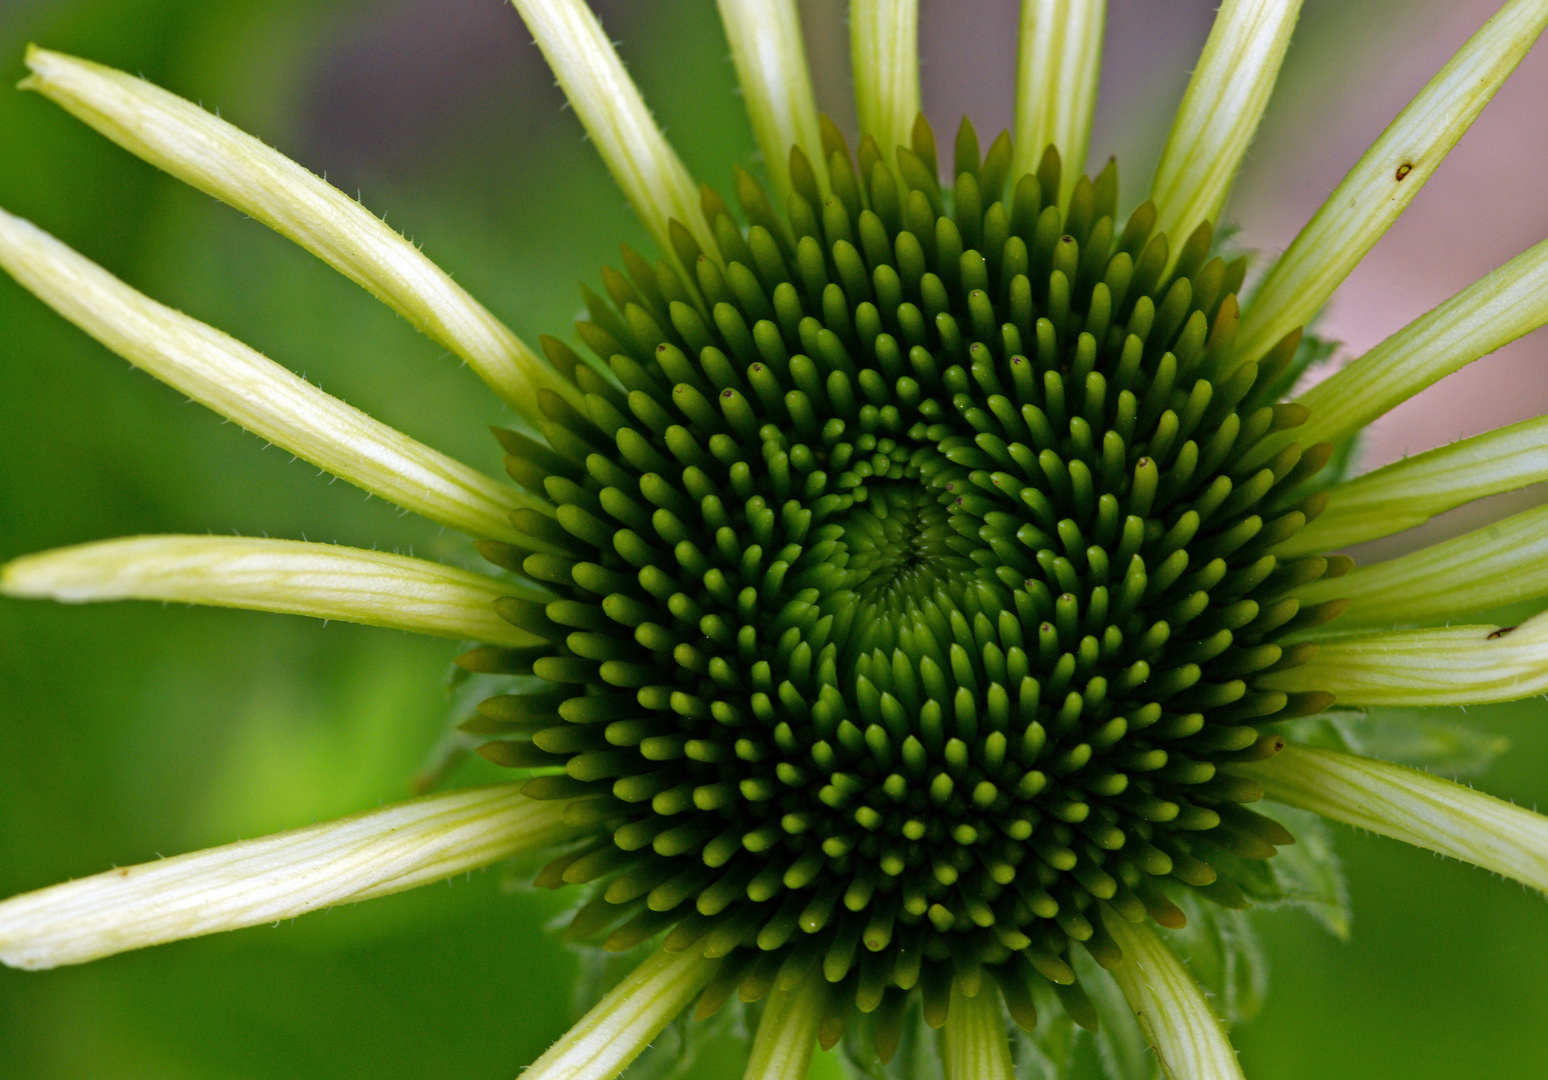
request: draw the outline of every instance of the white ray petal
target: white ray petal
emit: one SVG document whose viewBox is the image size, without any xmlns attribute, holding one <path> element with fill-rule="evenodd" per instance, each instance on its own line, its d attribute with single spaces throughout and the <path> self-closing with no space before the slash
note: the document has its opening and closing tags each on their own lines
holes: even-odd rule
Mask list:
<svg viewBox="0 0 1548 1080">
<path fill-rule="evenodd" d="M 808 982 L 788 991 L 778 987 L 771 990 L 766 998 L 744 1074 L 744 1080 L 805 1080 L 815 1048 L 826 995 L 826 984 L 821 979 Z"/>
<path fill-rule="evenodd" d="M 202 536 L 139 536 L 69 547 L 21 557 L 0 567 L 0 594 L 74 603 L 134 599 L 219 606 L 296 614 L 391 628 L 429 635 L 524 648 L 540 641 L 497 616 L 494 601 L 514 595 L 541 598 L 537 590 L 425 560 L 325 544 L 269 539 Z"/>
<path fill-rule="evenodd" d="M 462 358 L 510 406 L 536 421 L 535 390 L 541 386 L 572 395 L 576 393 L 548 364 L 410 243 L 355 201 L 285 156 L 187 100 L 123 72 L 71 56 L 31 47 L 25 60 L 32 73 L 21 87 L 38 91 L 137 156 L 260 221 L 302 246 L 393 308 L 418 329 Z"/>
<path fill-rule="evenodd" d="M 895 147 L 911 145 L 913 124 L 920 111 L 920 88 L 918 46 L 918 0 L 852 0 L 850 11 L 851 56 L 857 114 L 861 133 L 875 136 L 885 161 L 892 161 Z"/>
<path fill-rule="evenodd" d="M 28 222 L 0 211 L 0 266 L 61 315 L 131 363 L 244 428 L 328 472 L 415 513 L 473 536 L 518 540 L 507 518 L 509 511 L 520 506 L 546 507 L 339 401 L 227 335 L 148 298 Z"/>
<path fill-rule="evenodd" d="M 802 35 L 796 0 L 717 0 L 748 115 L 781 207 L 790 192 L 789 155 L 792 145 L 800 147 L 820 177 L 825 176 L 817 108 Z"/>
<path fill-rule="evenodd" d="M 1276 80 L 1300 6 L 1300 0 L 1224 0 L 1172 126 L 1152 184 L 1151 197 L 1158 208 L 1157 230 L 1167 234 L 1174 257 L 1196 227 L 1206 220 L 1217 221 L 1240 162 L 1256 130 Z"/>
<path fill-rule="evenodd" d="M 1416 320 L 1298 397 L 1311 413 L 1305 425 L 1264 438 L 1244 459 L 1243 468 L 1265 461 L 1291 440 L 1306 446 L 1325 441 L 1338 442 L 1442 378 L 1548 322 L 1548 242 L 1544 240 Z"/>
<path fill-rule="evenodd" d="M 1307 323 L 1354 267 L 1404 211 L 1548 24 L 1548 0 L 1516 0 L 1507 4 L 1475 34 L 1400 113 L 1339 184 L 1267 274 L 1244 313 L 1236 341 L 1236 363 L 1259 359 L 1288 332 Z"/>
<path fill-rule="evenodd" d="M 1477 865 L 1548 892 L 1548 818 L 1453 782 L 1409 767 L 1336 751 L 1287 744 L 1281 752 L 1261 762 L 1230 767 L 1262 785 L 1268 797 L 1364 829 Z"/>
<path fill-rule="evenodd" d="M 696 949 L 678 953 L 659 951 L 646 959 L 521 1075 L 522 1080 L 609 1080 L 623 1070 L 707 984 L 720 962 L 704 958 Z"/>
<path fill-rule="evenodd" d="M 1013 178 L 1035 170 L 1048 144 L 1058 147 L 1063 164 L 1059 202 L 1063 206 L 1084 170 L 1100 72 L 1106 0 L 1022 0 L 1016 83 Z"/>
<path fill-rule="evenodd" d="M 1517 514 L 1480 529 L 1384 562 L 1359 567 L 1343 577 L 1314 583 L 1294 593 L 1306 604 L 1339 598 L 1351 599 L 1352 605 L 1332 626 L 1337 632 L 1358 627 L 1434 622 L 1548 594 L 1548 505 Z"/>
<path fill-rule="evenodd" d="M 1013 1080 L 1014 1074 L 1010 1056 L 1007 1028 L 1000 1006 L 999 993 L 992 981 L 985 980 L 977 994 L 970 997 L 962 993 L 959 982 L 953 980 L 948 1014 L 939 1038 L 944 1080 Z"/>
<path fill-rule="evenodd" d="M 1379 705 L 1447 705 L 1512 701 L 1548 692 L 1548 613 L 1542 613 L 1513 628 L 1478 625 L 1355 634 L 1319 639 L 1319 652 L 1302 666 L 1260 677 L 1258 687 L 1286 691 L 1327 691 L 1348 704 Z"/>
<path fill-rule="evenodd" d="M 563 801 L 533 801 L 508 784 L 433 795 L 329 822 L 104 873 L 12 897 L 0 903 L 0 961 L 15 968 L 40 969 L 83 962 L 152 945 L 291 918 L 321 908 L 383 896 L 446 878 L 567 839 L 575 831 L 562 823 Z"/>
<path fill-rule="evenodd" d="M 1101 911 L 1104 924 L 1123 953 L 1123 961 L 1112 975 L 1136 1017 L 1168 1080 L 1243 1080 L 1243 1074 L 1224 1027 L 1192 976 L 1164 941 L 1147 924 L 1132 924 L 1103 905 Z"/>
<path fill-rule="evenodd" d="M 1330 489 L 1331 501 L 1324 512 L 1277 550 L 1289 556 L 1335 550 L 1412 528 L 1445 511 L 1476 499 L 1548 480 L 1548 417 L 1537 417 L 1400 460 Z"/>
<path fill-rule="evenodd" d="M 713 256 L 719 251 L 701 213 L 698 191 L 688 172 L 662 134 L 598 20 L 583 0 L 512 0 L 613 177 L 660 248 L 670 258 L 674 257 L 667 223 L 674 219 L 689 229 L 705 253 Z M 683 267 L 692 282 L 693 267 Z"/>
</svg>

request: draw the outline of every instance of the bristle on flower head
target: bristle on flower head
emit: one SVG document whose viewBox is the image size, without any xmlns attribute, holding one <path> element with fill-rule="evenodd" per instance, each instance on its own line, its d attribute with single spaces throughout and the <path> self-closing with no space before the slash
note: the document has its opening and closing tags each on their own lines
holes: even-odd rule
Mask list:
<svg viewBox="0 0 1548 1080">
<path fill-rule="evenodd" d="M 486 555 L 551 587 L 554 602 L 503 601 L 501 615 L 549 643 L 531 650 L 477 649 L 462 661 L 476 670 L 538 675 L 551 690 L 492 698 L 481 707 L 486 757 L 513 767 L 549 769 L 524 787 L 531 797 L 580 799 L 566 815 L 595 833 L 542 871 L 539 884 L 598 883 L 570 933 L 624 949 L 667 931 L 666 948 L 724 958 L 700 1009 L 821 978 L 838 987 L 824 1042 L 865 1013 L 883 1058 L 896 1046 L 903 1005 L 917 988 L 929 1023 L 944 1023 L 953 986 L 970 996 L 992 976 L 1021 1024 L 1035 1023 L 1031 986 L 1046 979 L 1078 1022 L 1095 1022 L 1069 961 L 1076 943 L 1108 967 L 1122 960 L 1098 910 L 1180 926 L 1174 887 L 1239 907 L 1244 867 L 1292 840 L 1280 825 L 1242 807 L 1263 792 L 1219 766 L 1269 756 L 1283 743 L 1258 725 L 1322 708 L 1329 695 L 1257 690 L 1258 676 L 1303 662 L 1314 648 L 1284 637 L 1337 614 L 1338 601 L 1304 609 L 1287 592 L 1348 565 L 1322 557 L 1279 560 L 1274 550 L 1321 508 L 1308 487 L 1331 448 L 1289 446 L 1259 468 L 1239 465 L 1258 439 L 1301 423 L 1306 410 L 1272 402 L 1299 335 L 1257 364 L 1232 357 L 1243 263 L 1211 258 L 1207 223 L 1174 250 L 1147 203 L 1119 225 L 1113 165 L 1058 204 L 1061 162 L 1051 147 L 1034 174 L 1010 178 L 1011 145 L 1003 135 L 982 157 L 970 125 L 956 139 L 951 190 L 939 187 L 933 136 L 921 119 L 912 145 L 887 162 L 868 139 L 854 161 L 831 123 L 822 132 L 833 195 L 821 200 L 810 161 L 794 150 L 786 216 L 741 172 L 735 190 L 749 229 L 707 188 L 702 207 L 725 264 L 701 254 L 686 228 L 674 227 L 678 257 L 695 281 L 625 250 L 626 273 L 607 271 L 579 332 L 606 372 L 549 338 L 548 355 L 584 395 L 585 412 L 544 391 L 544 444 L 503 432 L 512 477 L 557 504 L 557 516 L 514 513 L 532 548 L 485 545 Z"/>
</svg>

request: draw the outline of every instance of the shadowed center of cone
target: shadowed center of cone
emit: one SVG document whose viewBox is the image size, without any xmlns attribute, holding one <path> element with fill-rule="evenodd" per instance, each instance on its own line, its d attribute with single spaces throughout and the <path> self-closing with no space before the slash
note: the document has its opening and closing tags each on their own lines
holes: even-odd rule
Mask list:
<svg viewBox="0 0 1548 1080">
<path fill-rule="evenodd" d="M 1096 1022 L 1070 963 L 1077 945 L 1108 967 L 1122 962 L 1099 913 L 1180 926 L 1179 890 L 1237 907 L 1249 901 L 1258 861 L 1292 837 L 1245 806 L 1262 791 L 1220 767 L 1273 753 L 1281 743 L 1259 725 L 1320 709 L 1329 696 L 1256 690 L 1254 680 L 1311 655 L 1294 633 L 1338 614 L 1337 603 L 1303 609 L 1289 591 L 1347 566 L 1335 558 L 1278 559 L 1273 551 L 1323 505 L 1314 485 L 1330 449 L 1291 445 L 1259 467 L 1241 464 L 1262 437 L 1301 423 L 1305 409 L 1278 403 L 1300 334 L 1255 364 L 1232 354 L 1244 264 L 1211 257 L 1207 224 L 1174 253 L 1148 202 L 1116 227 L 1116 168 L 1079 182 L 1061 206 L 1058 155 L 1050 149 L 1037 172 L 1009 181 L 1010 142 L 1002 135 L 982 158 L 970 126 L 958 135 L 952 189 L 937 185 L 933 136 L 923 123 L 890 163 L 867 138 L 854 161 L 832 125 L 825 126 L 829 196 L 799 150 L 790 156 L 794 191 L 782 216 L 746 172 L 736 176 L 746 232 L 708 188 L 702 206 L 721 258 L 710 258 L 674 223 L 674 262 L 651 263 L 629 249 L 578 327 L 596 366 L 549 337 L 543 345 L 576 394 L 542 393 L 542 441 L 501 431 L 512 477 L 559 508 L 512 515 L 529 545 L 480 545 L 488 558 L 550 587 L 554 602 L 502 601 L 501 614 L 546 642 L 530 650 L 475 649 L 463 666 L 542 679 L 480 706 L 487 758 L 540 773 L 523 788 L 532 797 L 574 799 L 565 816 L 589 834 L 540 873 L 539 884 L 596 883 L 568 932 L 621 950 L 666 932 L 665 947 L 725 958 L 699 1009 L 815 980 L 832 987 L 822 1041 L 863 1022 L 886 1060 L 916 991 L 928 1023 L 943 1023 L 953 982 L 970 993 L 992 976 L 1019 1023 L 1035 1024 L 1035 1000 L 1051 989 L 1078 1022 Z"/>
</svg>

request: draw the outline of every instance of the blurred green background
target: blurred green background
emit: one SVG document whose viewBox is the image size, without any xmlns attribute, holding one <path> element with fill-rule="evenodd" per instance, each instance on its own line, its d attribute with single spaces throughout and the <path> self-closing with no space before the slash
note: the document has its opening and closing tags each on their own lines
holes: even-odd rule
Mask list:
<svg viewBox="0 0 1548 1080">
<path fill-rule="evenodd" d="M 124 864 L 320 820 L 402 798 L 443 727 L 451 645 L 378 630 L 246 613 L 126 604 L 82 608 L 0 601 L 0 896 Z M 28 40 L 126 68 L 203 103 L 334 180 L 410 236 L 525 337 L 566 328 L 578 307 L 575 285 L 643 236 L 560 100 L 516 16 L 497 0 L 244 0 L 0 0 L 0 82 L 14 82 Z M 571 1020 L 575 957 L 540 929 L 564 898 L 501 892 L 496 872 L 363 905 L 36 975 L 0 969 L 0 1074 L 8 1078 L 510 1078 Z M 505 413 L 470 373 L 337 275 L 251 221 L 153 171 L 37 97 L 0 89 L 0 205 L 34 220 L 143 290 L 236 335 L 372 414 L 497 475 L 499 455 L 485 428 Z M 1253 1079 L 1548 1077 L 1548 907 L 1519 885 L 1346 829 L 1339 833 L 1354 899 L 1354 938 L 1340 945 L 1295 911 L 1260 919 L 1273 971 L 1269 1006 L 1235 1035 Z M 4 280 L 0 280 L 0 560 L 50 546 L 140 532 L 230 533 L 327 540 L 468 562 L 464 542 L 324 477 L 133 371 Z M 711 0 L 600 4 L 660 119 L 696 176 L 725 187 L 732 163 L 753 156 Z M 1483 785 L 1526 806 L 1548 801 L 1548 705 L 1473 708 L 1469 720 L 1515 743 Z M 1322 85 L 1352 56 L 1351 31 L 1377 42 L 1399 3 L 1366 4 L 1359 18 L 1331 2 L 1309 5 L 1285 78 L 1289 90 Z M 1174 102 L 1215 5 L 1176 3 L 1175 38 L 1125 46 L 1153 63 L 1114 90 L 1120 100 Z M 1130 205 L 1159 146 L 1152 104 L 1136 126 L 1104 113 L 1097 150 L 1123 152 Z M 813 51 L 827 95 L 843 96 L 842 48 Z M 736 1077 L 739 1050 L 714 1046 L 694 1075 Z M 1264 132 L 1305 130 L 1294 100 L 1276 102 Z M 926 91 L 945 82 L 950 49 L 926 42 Z M 838 7 L 812 4 L 819 31 L 838 31 Z M 499 772 L 475 762 L 451 779 L 475 783 Z M 1118 0 L 1111 19 L 1155 14 Z"/>
</svg>

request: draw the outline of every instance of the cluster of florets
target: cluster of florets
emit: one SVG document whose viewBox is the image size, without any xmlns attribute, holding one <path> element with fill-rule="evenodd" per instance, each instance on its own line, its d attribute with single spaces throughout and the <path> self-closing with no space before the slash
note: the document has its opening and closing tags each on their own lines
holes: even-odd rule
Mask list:
<svg viewBox="0 0 1548 1080">
<path fill-rule="evenodd" d="M 1254 679 L 1307 658 L 1293 633 L 1337 614 L 1338 604 L 1303 609 L 1289 590 L 1343 568 L 1330 558 L 1277 559 L 1273 550 L 1321 507 L 1306 485 L 1328 460 L 1328 448 L 1289 446 L 1258 468 L 1240 465 L 1256 442 L 1305 418 L 1300 406 L 1274 403 L 1298 336 L 1255 364 L 1232 353 L 1244 263 L 1211 258 L 1208 224 L 1174 248 L 1147 202 L 1118 226 L 1116 168 L 1080 180 L 1060 206 L 1060 160 L 1050 147 L 1035 174 L 1010 177 L 1011 144 L 1003 134 L 982 157 L 970 126 L 958 134 L 951 190 L 939 186 L 934 139 L 923 122 L 892 161 L 867 137 L 855 161 L 832 125 L 824 125 L 826 198 L 809 159 L 794 149 L 787 214 L 779 215 L 749 174 L 735 178 L 746 229 L 708 188 L 702 208 L 719 253 L 706 254 L 676 222 L 673 259 L 652 265 L 629 249 L 578 328 L 597 365 L 550 338 L 543 345 L 576 393 L 542 395 L 542 441 L 503 431 L 511 476 L 558 508 L 513 515 L 527 548 L 484 544 L 486 556 L 552 590 L 554 602 L 504 601 L 502 615 L 547 642 L 534 650 L 475 649 L 464 666 L 546 680 L 542 688 L 487 700 L 474 728 L 496 736 L 482 751 L 500 764 L 538 770 L 526 793 L 570 802 L 565 816 L 590 836 L 541 872 L 540 884 L 597 883 L 569 930 L 621 950 L 665 933 L 665 947 L 725 958 L 699 1009 L 820 978 L 834 986 L 823 1042 L 866 1013 L 883 1060 L 897 1047 L 902 1011 L 917 988 L 927 1022 L 942 1023 L 952 987 L 995 978 L 1017 1022 L 1035 1024 L 1034 989 L 1051 986 L 1075 1020 L 1095 1023 L 1069 959 L 1077 943 L 1106 966 L 1121 962 L 1103 915 L 1180 926 L 1179 887 L 1231 906 L 1245 903 L 1232 871 L 1292 840 L 1279 824 L 1244 807 L 1263 793 L 1222 766 L 1269 755 L 1281 744 L 1258 725 L 1321 708 L 1328 698 L 1256 689 Z"/>
</svg>

